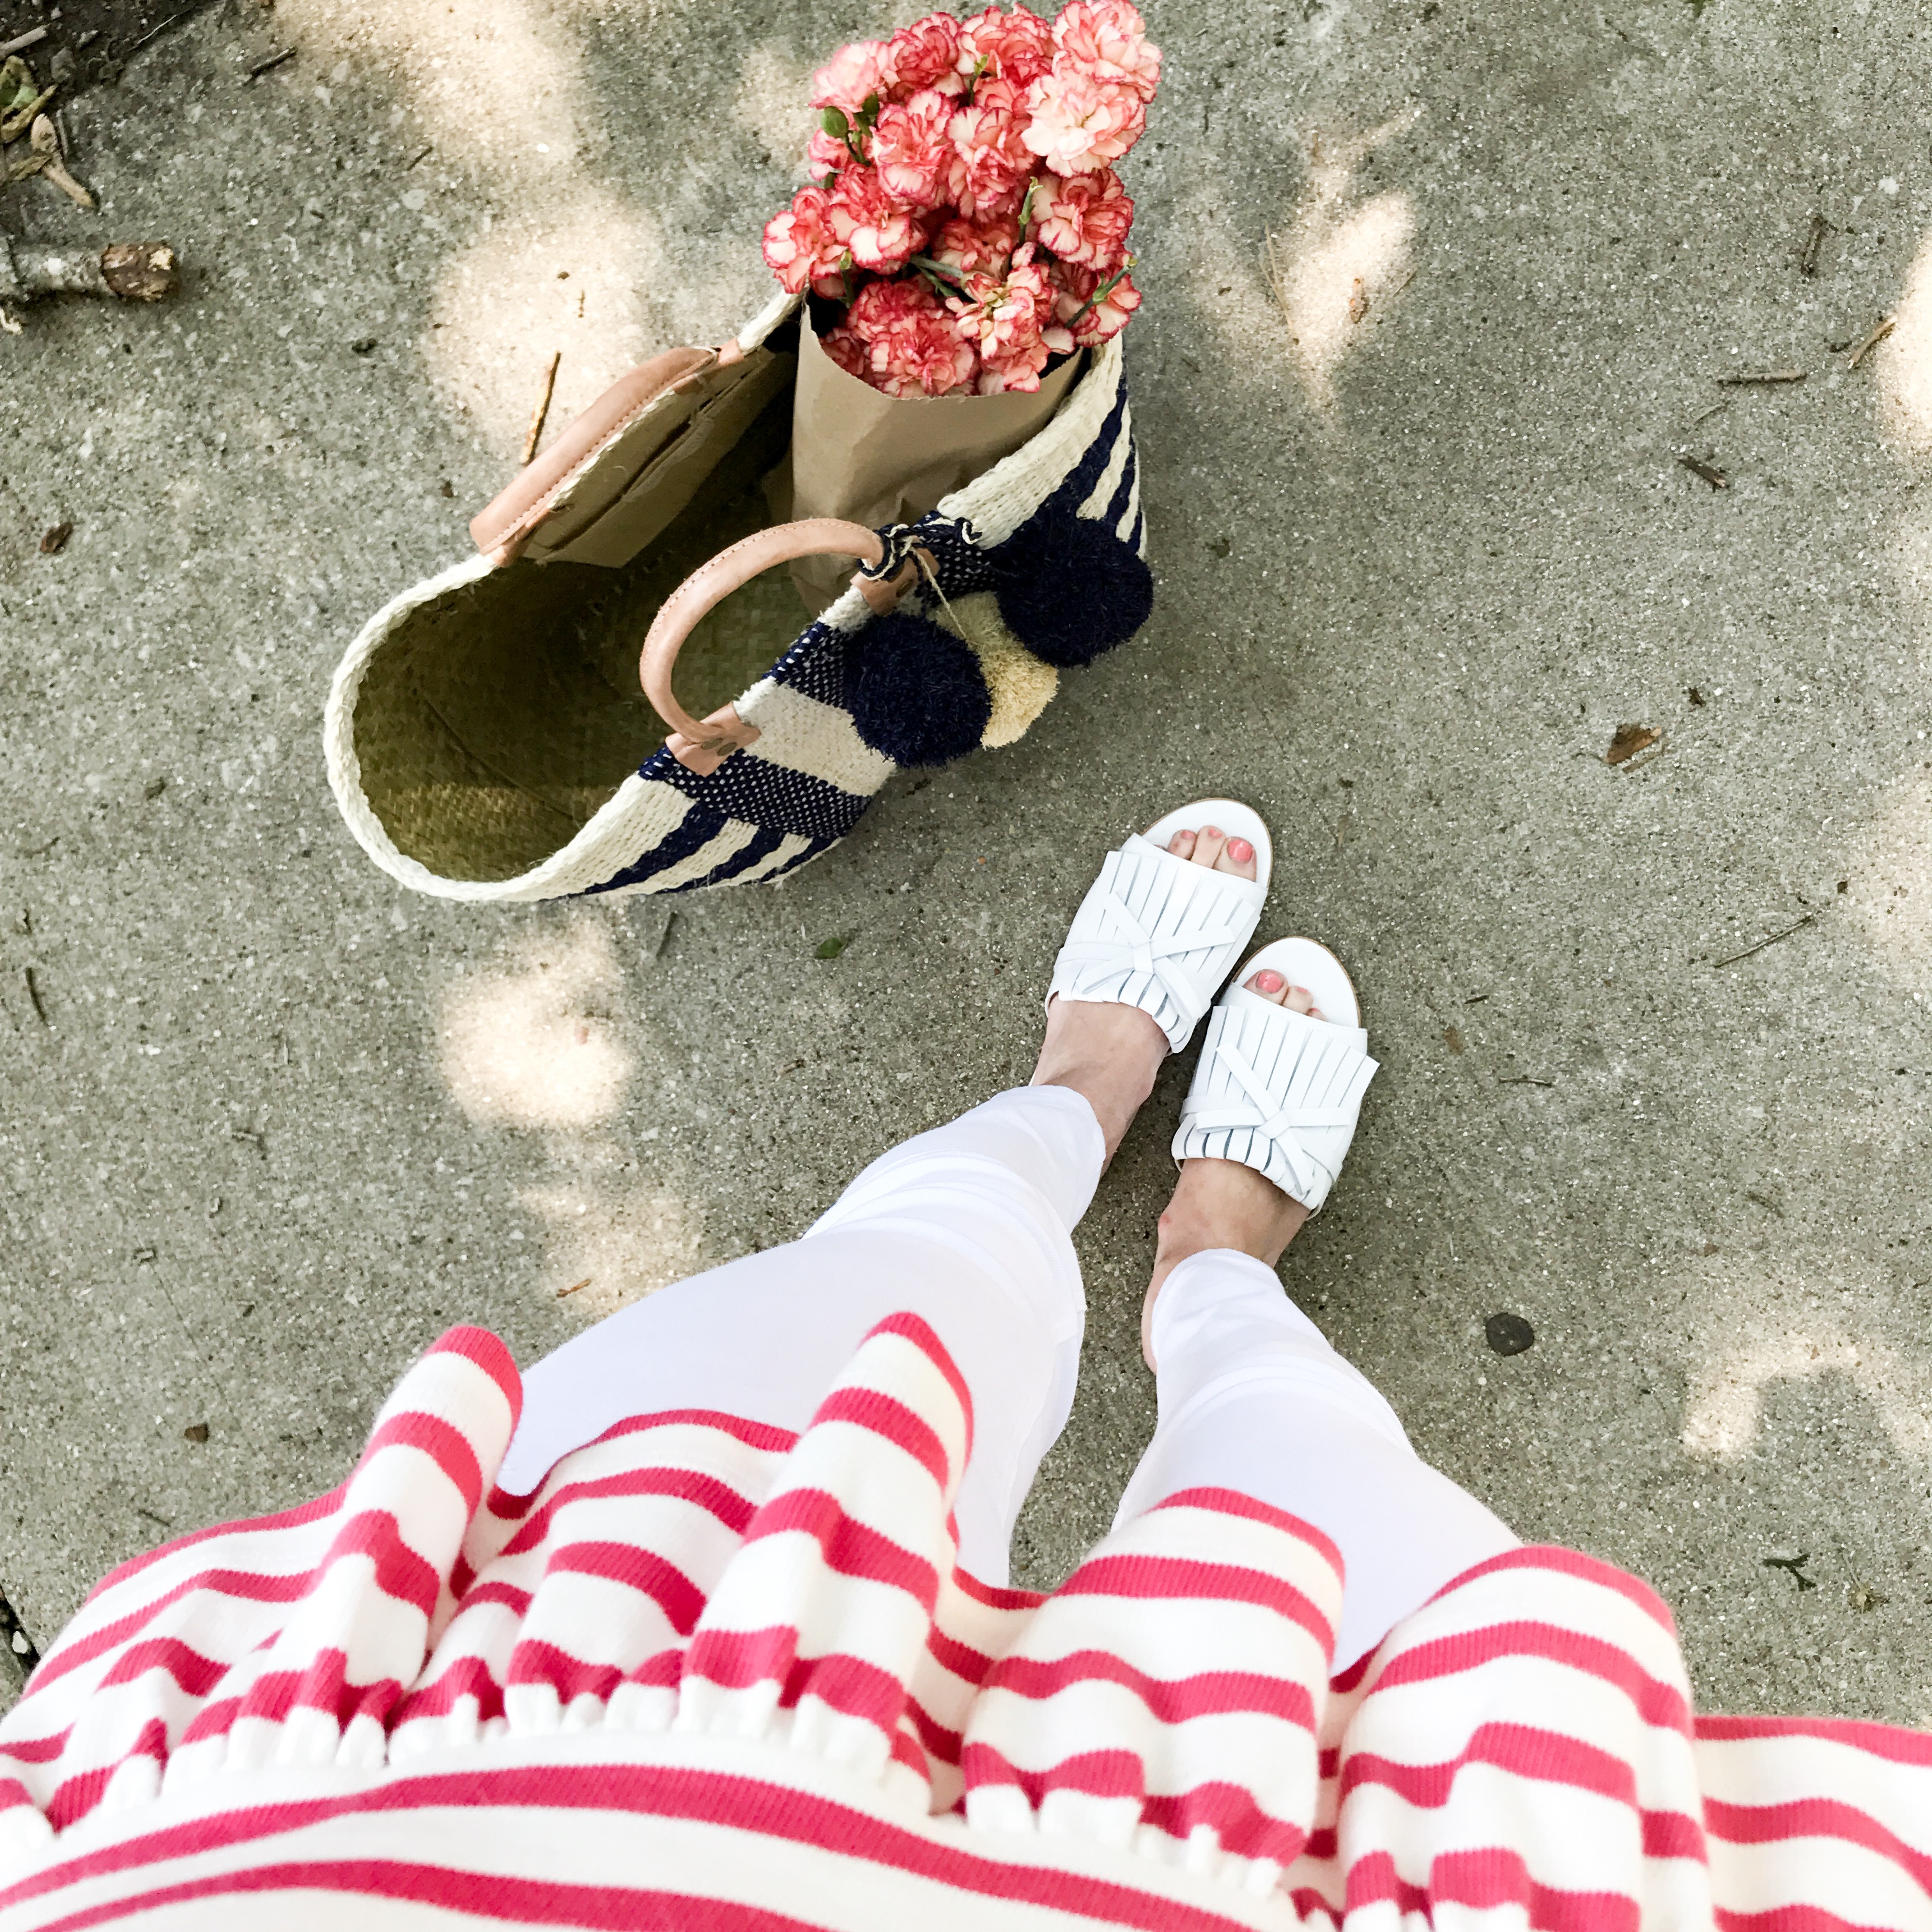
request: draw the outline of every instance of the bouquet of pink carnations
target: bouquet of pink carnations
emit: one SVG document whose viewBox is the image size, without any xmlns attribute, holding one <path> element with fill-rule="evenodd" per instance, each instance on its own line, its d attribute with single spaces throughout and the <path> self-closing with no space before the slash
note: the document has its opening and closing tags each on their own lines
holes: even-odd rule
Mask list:
<svg viewBox="0 0 1932 1932">
<path fill-rule="evenodd" d="M 764 254 L 784 286 L 844 304 L 843 316 L 820 339 L 837 364 L 890 397 L 910 398 L 1036 391 L 1051 359 L 1110 339 L 1139 305 L 1127 243 L 1134 208 L 1114 167 L 1142 134 L 1161 64 L 1132 0 L 1073 0 L 1051 26 L 1024 8 L 990 8 L 965 20 L 934 12 L 891 36 L 845 46 L 814 76 L 812 104 L 823 112 L 808 152 L 813 178 L 764 229 Z"/>
</svg>

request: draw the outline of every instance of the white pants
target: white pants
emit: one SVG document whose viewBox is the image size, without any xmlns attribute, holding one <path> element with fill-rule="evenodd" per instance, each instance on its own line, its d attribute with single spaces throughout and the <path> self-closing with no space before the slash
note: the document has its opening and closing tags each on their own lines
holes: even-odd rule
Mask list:
<svg viewBox="0 0 1932 1932">
<path fill-rule="evenodd" d="M 872 1162 L 802 1238 L 667 1287 L 578 1336 L 528 1372 L 523 1414 L 498 1480 L 508 1491 L 526 1493 L 556 1460 L 628 1416 L 673 1408 L 716 1410 L 797 1432 L 875 1322 L 900 1309 L 921 1315 L 952 1352 L 974 1400 L 975 1443 L 956 1504 L 962 1565 L 987 1583 L 1006 1583 L 1011 1532 L 1040 1464 L 1071 1412 L 1084 1318 L 1084 1298 L 1070 1233 L 1090 1201 L 1104 1161 L 1104 1139 L 1088 1103 L 1070 1089 L 1014 1089 Z M 1288 1299 L 1271 1269 L 1231 1250 L 1196 1254 L 1172 1272 L 1154 1307 L 1159 1424 L 1119 1506 L 1122 1521 L 1190 1486 L 1238 1490 L 1316 1525 L 1342 1550 L 1347 1574 L 1335 1669 L 1344 1670 L 1453 1577 L 1518 1541 L 1489 1510 L 1416 1456 L 1390 1406 Z"/>
</svg>

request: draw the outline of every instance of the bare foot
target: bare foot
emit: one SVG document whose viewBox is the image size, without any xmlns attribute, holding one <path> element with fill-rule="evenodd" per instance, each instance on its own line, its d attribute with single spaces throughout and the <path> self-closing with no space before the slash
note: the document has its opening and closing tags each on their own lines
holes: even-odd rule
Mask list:
<svg viewBox="0 0 1932 1932">
<path fill-rule="evenodd" d="M 1169 1204 L 1160 1218 L 1156 1256 L 1142 1312 L 1142 1348 L 1149 1369 L 1156 1367 L 1150 1340 L 1154 1303 L 1168 1276 L 1180 1262 L 1207 1249 L 1234 1249 L 1273 1266 L 1309 1217 L 1310 1210 L 1254 1169 L 1240 1163 L 1210 1157 L 1186 1160 Z M 1306 989 L 1288 984 L 1278 972 L 1264 969 L 1244 982 L 1246 990 L 1295 1011 L 1322 1018 Z"/>
<path fill-rule="evenodd" d="M 1030 1084 L 1067 1086 L 1089 1099 L 1106 1137 L 1106 1160 L 1110 1162 L 1136 1114 L 1150 1091 L 1160 1065 L 1169 1051 L 1168 1037 L 1150 1015 L 1137 1006 L 1054 998 L 1048 1009 L 1044 1040 Z M 1216 825 L 1176 832 L 1166 848 L 1171 854 L 1251 880 L 1256 876 L 1255 849 L 1244 838 L 1229 838 Z"/>
</svg>

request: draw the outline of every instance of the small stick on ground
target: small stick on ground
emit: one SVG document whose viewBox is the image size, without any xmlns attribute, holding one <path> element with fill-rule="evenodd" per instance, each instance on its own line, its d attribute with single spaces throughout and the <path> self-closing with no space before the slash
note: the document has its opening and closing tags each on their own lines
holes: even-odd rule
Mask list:
<svg viewBox="0 0 1932 1932">
<path fill-rule="evenodd" d="M 296 58 L 298 49 L 291 47 L 282 50 L 255 64 L 247 70 L 246 80 L 251 82 Z"/>
<path fill-rule="evenodd" d="M 1525 1075 L 1522 1076 L 1499 1076 L 1498 1084 L 1533 1084 L 1544 1088 L 1554 1088 L 1557 1083 L 1552 1080 Z"/>
<path fill-rule="evenodd" d="M 1715 380 L 1720 386 L 1740 386 L 1795 383 L 1804 381 L 1808 372 L 1799 369 L 1779 369 L 1758 371 L 1743 371 L 1720 376 Z"/>
<path fill-rule="evenodd" d="M 596 1277 L 588 1277 L 570 1286 L 557 1291 L 556 1298 L 564 1298 L 591 1285 Z"/>
<path fill-rule="evenodd" d="M 1856 370 L 1864 357 L 1874 348 L 1892 334 L 1895 326 L 1895 315 L 1887 315 L 1858 344 L 1850 354 L 1847 364 L 1847 370 Z"/>
<path fill-rule="evenodd" d="M 178 263 L 172 248 L 161 242 L 116 243 L 96 254 L 84 250 L 76 254 L 26 245 L 12 246 L 0 235 L 0 298 L 24 302 L 43 296 L 66 294 L 110 296 L 126 300 L 158 301 L 173 292 L 178 284 Z"/>
<path fill-rule="evenodd" d="M 0 58 L 4 58 L 22 52 L 47 38 L 50 29 L 44 25 L 33 28 L 14 38 L 0 43 Z"/>
<path fill-rule="evenodd" d="M 1819 253 L 1822 241 L 1828 230 L 1828 225 L 1822 214 L 1814 214 L 1798 260 L 1799 272 L 1806 278 L 1814 278 L 1816 273 Z"/>
<path fill-rule="evenodd" d="M 1684 454 L 1678 458 L 1680 465 L 1715 489 L 1724 490 L 1730 488 L 1730 481 L 1726 475 L 1712 465 L 1690 455 Z"/>
<path fill-rule="evenodd" d="M 1713 970 L 1719 970 L 1748 958 L 1814 922 L 1817 916 L 1815 913 L 1808 913 L 1800 919 L 1741 951 L 1714 962 Z"/>
<path fill-rule="evenodd" d="M 554 384 L 560 361 L 560 352 L 554 352 L 546 368 L 541 395 L 530 420 L 522 455 L 522 464 L 526 466 L 532 460 L 540 443 L 554 388 Z"/>
<path fill-rule="evenodd" d="M 1732 398 L 1726 398 L 1720 400 L 1694 418 L 1688 428 L 1694 429 L 1716 414 L 1731 406 Z"/>
<path fill-rule="evenodd" d="M 35 969 L 31 965 L 22 968 L 25 985 L 34 1012 L 43 1025 L 50 1026 L 50 1022 L 38 982 Z"/>
<path fill-rule="evenodd" d="M 127 56 L 130 57 L 186 17 L 188 10 L 184 9 L 168 16 L 149 29 L 130 45 L 127 50 Z"/>
</svg>

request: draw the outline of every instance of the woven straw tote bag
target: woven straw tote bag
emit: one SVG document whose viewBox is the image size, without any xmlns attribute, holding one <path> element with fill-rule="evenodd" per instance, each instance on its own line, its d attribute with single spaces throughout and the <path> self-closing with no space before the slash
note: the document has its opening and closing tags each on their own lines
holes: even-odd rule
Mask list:
<svg viewBox="0 0 1932 1932">
<path fill-rule="evenodd" d="M 874 530 L 825 518 L 772 524 L 770 479 L 785 470 L 801 322 L 795 298 L 780 298 L 721 350 L 674 350 L 631 372 L 472 524 L 480 552 L 400 595 L 365 624 L 338 669 L 325 718 L 329 782 L 350 830 L 379 867 L 424 894 L 474 902 L 525 902 L 585 893 L 656 893 L 781 878 L 838 842 L 895 771 L 1016 741 L 1054 694 L 1059 674 L 1131 637 L 1151 608 L 1144 527 L 1119 339 L 1092 352 L 1045 427 L 916 520 Z M 772 564 L 830 553 L 859 565 L 849 587 L 800 631 L 799 592 Z M 703 675 L 736 699 L 694 716 L 672 689 Z"/>
</svg>

